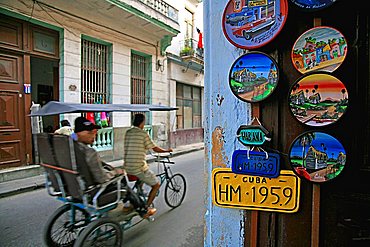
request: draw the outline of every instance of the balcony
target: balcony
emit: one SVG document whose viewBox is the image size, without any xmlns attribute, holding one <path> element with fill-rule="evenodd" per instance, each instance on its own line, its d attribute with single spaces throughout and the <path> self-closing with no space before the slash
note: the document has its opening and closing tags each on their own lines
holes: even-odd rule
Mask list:
<svg viewBox="0 0 370 247">
<path fill-rule="evenodd" d="M 173 7 L 162 0 L 139 0 L 137 1 L 141 2 L 154 10 L 171 19 L 176 22 L 178 22 L 178 10 Z"/>
<path fill-rule="evenodd" d="M 180 47 L 181 47 L 180 52 L 180 56 L 184 61 L 191 62 L 195 62 L 201 65 L 203 65 L 204 61 L 203 62 L 204 50 L 202 49 L 198 49 L 197 47 L 198 41 L 194 39 L 184 39 L 186 40 L 182 41 Z"/>
<path fill-rule="evenodd" d="M 35 5 L 34 19 L 55 18 L 56 22 L 63 21 L 65 17 L 71 24 L 67 25 L 84 24 L 88 22 L 100 31 L 101 30 L 114 32 L 118 35 L 126 35 L 133 38 L 140 37 L 140 39 L 148 43 L 155 44 L 159 41 L 162 54 L 170 44 L 173 37 L 177 36 L 180 31 L 180 26 L 178 22 L 178 10 L 162 0 L 114 0 L 92 1 L 81 0 L 67 1 L 43 0 Z M 8 3 L 13 2 L 9 6 L 14 6 L 20 13 L 29 13 L 29 6 L 20 2 L 7 0 Z M 48 10 L 40 11 L 36 11 L 38 5 Z M 48 16 L 49 11 L 50 12 L 53 17 Z"/>
</svg>

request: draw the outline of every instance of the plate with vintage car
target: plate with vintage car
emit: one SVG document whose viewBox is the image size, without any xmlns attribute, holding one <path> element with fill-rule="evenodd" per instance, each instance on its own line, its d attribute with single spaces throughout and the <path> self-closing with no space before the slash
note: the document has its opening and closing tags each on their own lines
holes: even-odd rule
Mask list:
<svg viewBox="0 0 370 247">
<path fill-rule="evenodd" d="M 305 11 L 315 11 L 323 9 L 328 7 L 333 4 L 337 0 L 291 0 L 292 4 L 293 3 L 300 8 Z"/>
<path fill-rule="evenodd" d="M 279 77 L 278 67 L 274 59 L 270 56 L 261 52 L 253 51 L 239 57 L 233 64 L 229 73 L 229 85 L 234 95 L 244 101 L 252 103 L 261 101 L 271 95 L 277 86 Z"/>
<path fill-rule="evenodd" d="M 222 21 L 222 26 L 225 37 L 235 46 L 244 49 L 254 49 L 263 46 L 275 38 L 281 30 L 285 23 L 287 18 L 288 6 L 287 0 L 230 0 L 227 4 L 224 11 Z"/>
<path fill-rule="evenodd" d="M 326 133 L 317 131 L 308 131 L 298 136 L 293 142 L 290 148 L 289 155 L 289 161 L 293 170 L 298 176 L 311 182 L 318 182 L 316 183 L 326 182 L 335 178 L 341 173 L 345 166 L 346 162 L 346 152 L 342 144 L 334 137 Z"/>
<path fill-rule="evenodd" d="M 332 124 L 338 121 L 346 111 L 349 105 L 348 96 L 348 92 L 344 84 L 339 79 L 328 73 L 323 72 L 319 73 L 312 73 L 303 76 L 296 81 L 291 88 L 288 101 L 290 109 L 295 118 L 302 123 L 308 126 L 318 127 Z"/>
<path fill-rule="evenodd" d="M 310 29 L 305 32 L 296 40 L 291 53 L 291 59 L 294 66 L 299 72 L 303 74 L 315 71 L 320 71 L 333 72 L 342 64 L 346 57 L 347 53 L 347 42 L 342 33 L 332 27 L 324 26 L 321 26 Z"/>
</svg>

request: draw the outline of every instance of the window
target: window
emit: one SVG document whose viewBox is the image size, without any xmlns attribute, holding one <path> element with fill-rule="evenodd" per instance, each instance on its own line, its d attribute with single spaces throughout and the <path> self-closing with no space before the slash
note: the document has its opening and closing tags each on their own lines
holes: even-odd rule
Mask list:
<svg viewBox="0 0 370 247">
<path fill-rule="evenodd" d="M 110 103 L 109 86 L 109 68 L 108 64 L 109 52 L 109 46 L 86 39 L 82 39 L 81 60 L 81 103 L 86 103 L 91 104 L 98 103 L 103 104 Z M 103 127 L 111 126 L 111 119 L 108 113 L 94 113 L 84 113 L 83 115 L 90 120 Z"/>
<path fill-rule="evenodd" d="M 109 50 L 108 46 L 83 39 L 82 42 L 81 77 L 82 81 L 81 96 L 81 102 L 90 104 L 97 103 L 109 103 L 109 82 L 108 78 L 109 74 L 108 63 L 108 55 Z"/>
<path fill-rule="evenodd" d="M 151 74 L 150 65 L 150 56 L 144 56 L 133 52 L 131 55 L 131 104 L 150 104 L 151 102 L 150 94 L 151 90 L 151 84 L 150 77 L 151 79 L 150 72 Z M 145 125 L 150 125 L 151 121 L 150 117 L 150 113 L 146 113 L 146 121 Z M 136 112 L 131 114 L 133 116 Z"/>
<path fill-rule="evenodd" d="M 177 129 L 201 128 L 201 122 L 202 117 L 201 112 L 202 112 L 201 105 L 201 88 L 179 83 L 177 83 L 176 90 L 176 104 L 178 108 L 176 115 L 177 123 Z"/>
<path fill-rule="evenodd" d="M 194 19 L 194 15 L 190 10 L 186 9 L 185 10 L 185 19 L 184 17 L 185 23 L 185 47 L 187 47 L 194 48 L 192 43 L 194 30 L 193 28 L 194 24 L 193 25 Z"/>
</svg>

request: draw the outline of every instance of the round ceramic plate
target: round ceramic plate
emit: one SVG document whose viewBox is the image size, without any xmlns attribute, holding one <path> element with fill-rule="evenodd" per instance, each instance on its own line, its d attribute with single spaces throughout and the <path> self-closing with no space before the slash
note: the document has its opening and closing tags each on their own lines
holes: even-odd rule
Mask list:
<svg viewBox="0 0 370 247">
<path fill-rule="evenodd" d="M 274 39 L 281 30 L 286 21 L 288 9 L 287 0 L 259 0 L 255 1 L 243 0 L 229 0 L 226 6 L 223 14 L 222 25 L 224 34 L 231 44 L 243 49 L 254 49 L 262 46 Z"/>
<path fill-rule="evenodd" d="M 295 82 L 291 88 L 288 101 L 290 109 L 294 116 L 302 123 L 309 126 L 324 126 L 332 124 L 338 121 L 346 111 L 348 107 L 348 93 L 344 84 L 338 79 L 328 73 L 322 72 L 320 73 L 313 73 L 303 76 Z"/>
<path fill-rule="evenodd" d="M 234 95 L 244 101 L 252 103 L 261 101 L 270 96 L 277 86 L 279 75 L 278 67 L 274 59 L 270 56 L 261 52 L 254 51 L 256 52 L 250 52 L 239 57 L 233 64 L 229 73 L 229 85 Z"/>
<path fill-rule="evenodd" d="M 293 142 L 290 148 L 289 155 L 289 161 L 293 171 L 300 177 L 312 182 L 325 182 L 335 178 L 342 172 L 346 162 L 346 153 L 342 144 L 337 139 L 330 135 L 322 132 L 314 131 L 306 132 L 298 136 Z"/>
<path fill-rule="evenodd" d="M 314 11 L 323 9 L 333 4 L 336 0 L 291 0 L 292 3 L 299 7 L 303 10 L 308 11 Z"/>
<path fill-rule="evenodd" d="M 333 72 L 339 67 L 346 57 L 347 51 L 347 42 L 343 35 L 337 30 L 333 28 L 325 26 L 320 26 L 311 29 L 303 33 L 297 40 L 294 45 L 291 54 L 291 58 L 294 66 L 301 74 L 314 71 L 320 71 Z"/>
</svg>

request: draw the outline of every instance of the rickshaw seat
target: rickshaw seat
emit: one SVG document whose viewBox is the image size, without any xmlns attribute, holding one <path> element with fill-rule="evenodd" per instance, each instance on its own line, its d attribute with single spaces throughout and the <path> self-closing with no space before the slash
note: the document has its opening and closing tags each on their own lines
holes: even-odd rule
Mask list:
<svg viewBox="0 0 370 247">
<path fill-rule="evenodd" d="M 48 164 L 53 166 L 57 166 L 57 164 L 53 151 L 51 140 L 51 136 L 46 133 L 41 133 L 36 135 L 37 141 L 37 145 L 39 152 L 40 158 L 42 161 L 42 163 Z M 50 183 L 51 187 L 53 188 L 53 192 L 49 194 L 54 195 L 60 195 L 61 193 L 61 188 L 59 185 L 57 176 L 61 175 L 59 171 L 54 169 L 50 168 L 44 166 L 45 172 L 47 179 Z"/>
<path fill-rule="evenodd" d="M 120 200 L 120 194 L 121 190 L 120 181 L 122 177 L 118 177 L 109 182 L 102 185 L 94 184 L 92 176 L 87 166 L 85 153 L 81 152 L 77 146 L 77 142 L 73 141 L 69 136 L 54 134 L 48 134 L 42 133 L 36 135 L 41 160 L 46 172 L 51 185 L 56 192 L 58 188 L 64 193 L 63 197 L 71 198 L 71 201 L 76 202 L 82 202 L 89 206 L 93 206 L 97 208 L 103 208 L 112 205 Z M 55 173 L 59 174 L 61 179 L 57 179 L 53 182 L 52 178 Z"/>
</svg>

